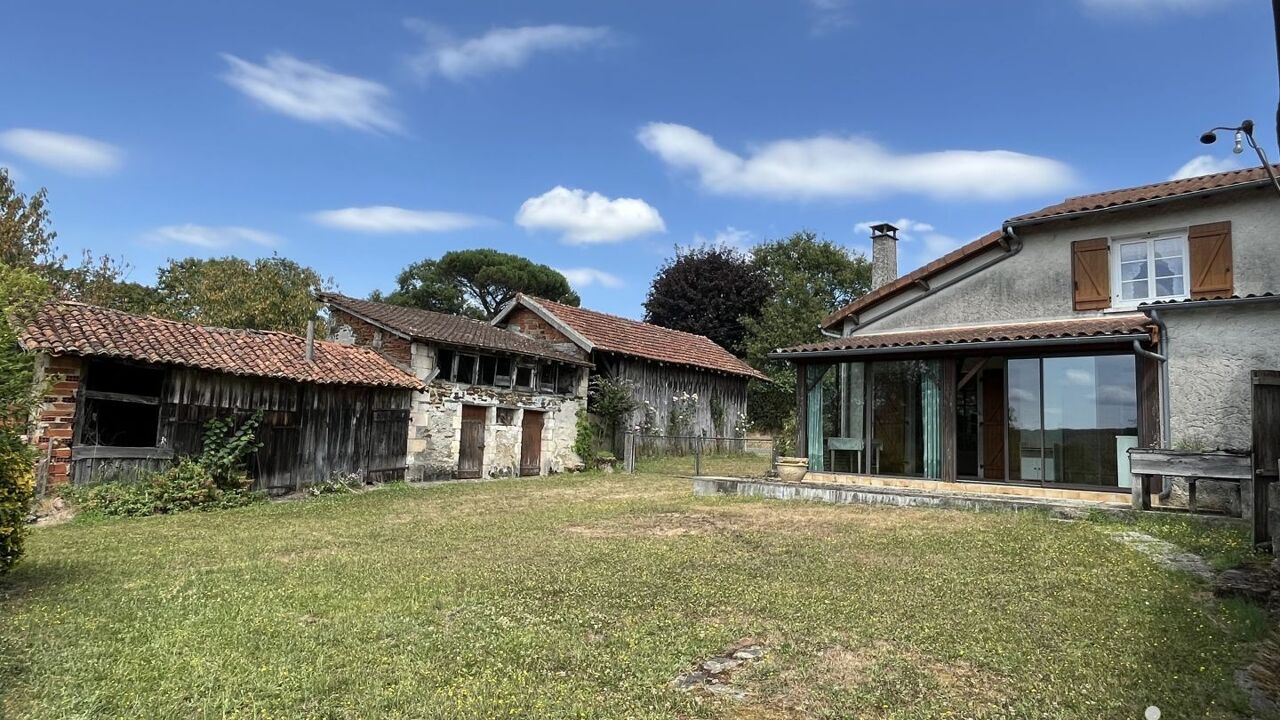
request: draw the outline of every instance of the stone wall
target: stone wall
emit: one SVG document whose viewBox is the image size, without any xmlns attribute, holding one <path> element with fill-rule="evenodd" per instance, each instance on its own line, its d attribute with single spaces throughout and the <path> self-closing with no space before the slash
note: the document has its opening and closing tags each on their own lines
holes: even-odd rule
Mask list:
<svg viewBox="0 0 1280 720">
<path fill-rule="evenodd" d="M 335 341 L 370 347 L 378 351 L 387 358 L 405 368 L 409 367 L 411 362 L 411 342 L 406 339 L 363 320 L 331 305 L 330 310 L 333 326 L 329 337 Z"/>
<path fill-rule="evenodd" d="M 409 478 L 415 480 L 442 479 L 452 477 L 458 466 L 463 405 L 483 406 L 486 411 L 485 448 L 482 474 L 485 478 L 519 474 L 522 423 L 525 411 L 545 413 L 542 437 L 542 472 L 546 474 L 577 468 L 582 462 L 573 449 L 578 410 L 585 407 L 586 372 L 582 369 L 573 396 L 508 390 L 432 380 L 425 392 L 415 393 L 411 408 L 408 452 Z M 435 374 L 436 348 L 426 343 L 414 342 L 411 349 L 413 373 L 423 381 Z M 499 413 L 511 424 L 500 422 Z"/>
<path fill-rule="evenodd" d="M 40 405 L 35 413 L 31 440 L 38 450 L 39 463 L 37 481 L 37 488 L 42 491 L 70 483 L 71 449 L 74 433 L 76 398 L 82 376 L 83 361 L 80 357 L 40 355 L 36 356 L 36 382 L 45 384 L 45 391 Z"/>
</svg>

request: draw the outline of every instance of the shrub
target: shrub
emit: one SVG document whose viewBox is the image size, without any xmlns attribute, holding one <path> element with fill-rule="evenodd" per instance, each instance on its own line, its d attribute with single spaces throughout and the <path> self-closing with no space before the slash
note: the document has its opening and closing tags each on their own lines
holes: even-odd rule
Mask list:
<svg viewBox="0 0 1280 720">
<path fill-rule="evenodd" d="M 0 434 L 0 574 L 4 573 L 16 563 L 22 552 L 22 543 L 26 533 L 27 517 L 34 487 L 33 455 L 30 448 L 21 439 L 6 432 Z"/>
<path fill-rule="evenodd" d="M 576 433 L 574 445 L 574 451 L 585 465 L 589 467 L 593 465 L 595 460 L 595 442 L 594 433 L 588 413 L 584 410 L 580 409 L 577 414 L 576 421 Z"/>
<path fill-rule="evenodd" d="M 361 473 L 341 473 L 335 472 L 327 479 L 311 485 L 308 489 L 309 494 L 315 496 L 338 493 L 351 493 L 365 484 L 364 478 Z"/>
<path fill-rule="evenodd" d="M 261 499 L 264 494 L 247 491 L 244 486 L 228 488 L 221 487 L 212 474 L 195 458 L 182 458 L 173 466 L 161 472 L 152 474 L 134 482 L 106 482 L 83 486 L 74 486 L 65 491 L 66 496 L 81 513 L 92 516 L 136 517 L 196 510 L 211 510 L 243 506 Z"/>
</svg>

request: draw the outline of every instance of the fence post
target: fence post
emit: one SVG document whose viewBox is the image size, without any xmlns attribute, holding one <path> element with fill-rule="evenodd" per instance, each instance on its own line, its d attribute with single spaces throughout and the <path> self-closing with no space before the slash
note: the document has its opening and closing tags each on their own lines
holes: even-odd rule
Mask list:
<svg viewBox="0 0 1280 720">
<path fill-rule="evenodd" d="M 624 434 L 623 452 L 623 471 L 629 474 L 634 474 L 634 440 L 635 436 L 632 432 L 628 431 Z"/>
<path fill-rule="evenodd" d="M 777 476 L 778 452 L 778 439 L 775 435 L 770 441 L 771 452 L 770 467 L 770 475 Z"/>
<path fill-rule="evenodd" d="M 706 432 L 705 428 L 700 435 L 695 438 L 695 476 L 702 476 L 701 467 L 702 455 Z"/>
</svg>

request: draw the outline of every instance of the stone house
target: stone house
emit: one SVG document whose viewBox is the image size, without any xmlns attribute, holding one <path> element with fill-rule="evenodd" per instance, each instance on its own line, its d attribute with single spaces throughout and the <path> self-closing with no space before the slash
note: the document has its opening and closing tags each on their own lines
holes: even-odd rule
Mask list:
<svg viewBox="0 0 1280 720">
<path fill-rule="evenodd" d="M 44 397 L 34 416 L 32 440 L 40 452 L 36 487 L 42 492 L 60 485 L 127 478 L 167 467 L 176 457 L 199 453 L 208 419 L 262 413 L 257 436 L 263 445 L 248 463 L 258 489 L 287 492 L 343 472 L 380 480 L 403 478 L 410 397 L 422 383 L 369 350 L 282 333 L 205 327 L 70 302 L 54 302 L 43 306 L 19 336 L 25 350 L 36 355 L 37 383 Z"/>
<path fill-rule="evenodd" d="M 330 310 L 333 340 L 376 350 L 381 356 L 419 379 L 425 388 L 413 396 L 407 444 L 409 477 L 417 480 L 547 474 L 581 466 L 581 461 L 574 449 L 579 412 L 585 412 L 588 373 L 591 363 L 586 356 L 470 318 L 324 293 L 319 298 Z"/>
<path fill-rule="evenodd" d="M 1280 381 L 1269 380 L 1280 367 L 1280 199 L 1263 167 L 1075 197 L 1008 220 L 998 229 L 904 276 L 896 272 L 896 228 L 885 224 L 873 228 L 874 289 L 822 321 L 834 339 L 777 351 L 773 356 L 794 361 L 800 374 L 798 443 L 809 459 L 812 480 L 837 482 L 888 482 L 928 488 L 913 479 L 972 484 L 977 491 L 1124 502 L 1134 483 L 1126 452 L 1133 447 L 1251 452 L 1258 477 L 1275 477 L 1280 425 L 1256 407 L 1280 407 Z M 1157 488 L 1161 505 L 1183 503 L 1185 482 L 1175 479 Z M 1233 511 L 1238 488 L 1221 485 L 1220 507 Z"/>
<path fill-rule="evenodd" d="M 660 434 L 705 435 L 709 437 L 742 437 L 749 381 L 768 381 L 767 377 L 708 338 L 655 325 L 520 294 L 499 312 L 492 324 L 590 358 L 598 375 L 633 380 L 634 396 L 642 407 L 628 425 L 648 426 Z M 690 398 L 679 402 L 673 399 L 678 396 Z"/>
</svg>

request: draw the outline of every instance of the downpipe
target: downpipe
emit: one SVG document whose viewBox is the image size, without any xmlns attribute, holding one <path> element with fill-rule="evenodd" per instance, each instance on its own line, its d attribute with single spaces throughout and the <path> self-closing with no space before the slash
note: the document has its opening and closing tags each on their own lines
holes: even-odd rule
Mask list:
<svg viewBox="0 0 1280 720">
<path fill-rule="evenodd" d="M 1168 362 L 1171 354 L 1168 327 L 1155 308 L 1144 308 L 1143 311 L 1159 330 L 1162 354 L 1142 348 L 1139 340 L 1132 341 L 1135 354 L 1155 360 L 1159 362 L 1159 389 L 1161 413 L 1161 443 L 1164 448 L 1171 448 L 1171 440 L 1170 375 Z M 1158 496 L 1161 501 L 1169 500 L 1172 490 L 1172 483 L 1163 483 L 1164 486 Z"/>
</svg>

